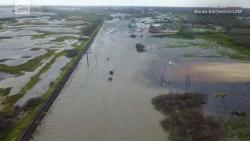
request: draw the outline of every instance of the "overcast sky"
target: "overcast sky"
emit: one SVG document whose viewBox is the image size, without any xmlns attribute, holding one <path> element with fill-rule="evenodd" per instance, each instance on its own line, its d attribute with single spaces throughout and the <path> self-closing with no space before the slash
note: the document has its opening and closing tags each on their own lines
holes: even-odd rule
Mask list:
<svg viewBox="0 0 250 141">
<path fill-rule="evenodd" d="M 196 7 L 203 6 L 209 7 L 212 6 L 219 7 L 217 6 L 224 7 L 250 7 L 250 0 L 4 0 L 0 0 L 0 4 L 13 4 L 17 1 L 30 1 L 31 4 L 36 5 L 75 5 L 82 6 L 80 5 L 93 6 L 176 6 L 187 7 L 194 6 L 192 7 L 198 6 Z"/>
</svg>

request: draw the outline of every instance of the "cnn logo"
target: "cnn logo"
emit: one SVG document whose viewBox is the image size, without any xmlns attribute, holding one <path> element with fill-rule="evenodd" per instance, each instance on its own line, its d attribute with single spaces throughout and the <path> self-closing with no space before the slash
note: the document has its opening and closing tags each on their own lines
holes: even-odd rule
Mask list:
<svg viewBox="0 0 250 141">
<path fill-rule="evenodd" d="M 30 0 L 15 0 L 15 14 L 30 14 Z"/>
</svg>

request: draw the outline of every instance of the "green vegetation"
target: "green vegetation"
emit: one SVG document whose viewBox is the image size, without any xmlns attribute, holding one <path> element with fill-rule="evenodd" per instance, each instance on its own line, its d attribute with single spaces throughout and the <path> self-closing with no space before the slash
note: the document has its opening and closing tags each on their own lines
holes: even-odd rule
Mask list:
<svg viewBox="0 0 250 141">
<path fill-rule="evenodd" d="M 24 22 L 20 23 L 16 23 L 15 26 L 25 26 L 29 25 L 34 26 L 47 25 L 49 25 L 49 23 L 41 22 Z"/>
<path fill-rule="evenodd" d="M 40 34 L 32 36 L 32 39 L 41 39 L 51 35 L 56 34 L 52 32 L 43 32 Z"/>
<path fill-rule="evenodd" d="M 196 57 L 198 56 L 194 53 L 186 53 L 182 56 L 187 57 Z"/>
<path fill-rule="evenodd" d="M 35 107 L 38 106 L 42 99 L 41 97 L 37 97 L 29 99 L 23 108 L 24 111 L 26 111 L 30 110 Z"/>
<path fill-rule="evenodd" d="M 26 112 L 21 115 L 20 118 L 19 122 L 16 122 L 13 127 L 13 125 L 6 129 L 6 130 L 8 130 L 3 133 L 1 133 L 1 139 L 5 141 L 17 141 L 18 138 L 22 133 L 25 129 L 32 121 L 35 117 L 37 110 L 38 112 L 39 107 L 38 106 L 33 109 L 34 110 L 28 111 Z"/>
<path fill-rule="evenodd" d="M 76 49 L 68 49 L 70 50 L 65 50 L 65 56 L 69 58 L 76 57 L 78 54 L 79 56 L 79 51 Z"/>
<path fill-rule="evenodd" d="M 180 25 L 180 28 L 176 28 L 180 31 L 176 34 L 170 35 L 161 35 L 165 37 L 182 38 L 193 40 L 191 39 L 204 39 L 210 41 L 215 42 L 220 45 L 222 45 L 218 47 L 225 48 L 229 48 L 233 51 L 226 52 L 228 51 L 222 51 L 218 48 L 218 53 L 224 56 L 234 59 L 245 61 L 250 61 L 250 28 L 248 20 L 240 20 L 237 16 L 229 15 L 219 15 L 221 14 L 215 15 L 193 15 L 189 14 L 184 18 L 177 18 L 180 20 L 175 21 L 177 25 Z M 181 13 L 179 11 L 173 15 L 175 16 Z M 201 29 L 202 32 L 195 31 L 195 29 Z M 247 11 L 245 16 L 249 16 L 249 11 Z M 196 47 L 201 47 L 200 45 Z"/>
<path fill-rule="evenodd" d="M 200 94 L 187 93 L 181 94 L 175 94 L 171 93 L 167 95 L 161 95 L 156 97 L 152 99 L 152 103 L 156 109 L 165 115 L 166 117 L 161 123 L 164 130 L 169 133 L 171 141 L 212 141 L 227 140 L 231 140 L 239 138 L 239 141 L 250 141 L 250 117 L 244 112 L 236 112 L 236 114 L 229 115 L 227 118 L 221 118 L 213 116 L 206 116 L 203 114 L 202 105 L 206 103 L 206 99 L 204 95 Z M 219 98 L 223 98 L 230 94 L 223 93 L 219 93 L 214 96 Z"/>
<path fill-rule="evenodd" d="M 156 109 L 165 115 L 166 117 L 161 123 L 164 130 L 168 132 L 170 136 L 170 140 L 175 141 L 218 141 L 224 139 L 224 130 L 222 125 L 221 125 L 219 120 L 212 117 L 205 117 L 202 112 L 202 104 L 205 104 L 206 102 L 205 96 L 201 94 L 186 93 L 182 94 L 177 94 L 169 93 L 171 94 L 157 96 L 157 97 L 152 99 L 152 103 Z"/>
<path fill-rule="evenodd" d="M 225 128 L 226 126 L 227 131 L 230 136 L 235 136 L 240 137 L 238 138 L 242 141 L 249 141 L 250 139 L 250 118 L 248 117 L 233 117 L 231 118 L 227 121 L 224 123 Z"/>
<path fill-rule="evenodd" d="M 133 14 L 134 17 L 138 18 L 149 17 L 153 17 L 158 15 L 155 13 L 150 12 L 144 13 L 143 13 L 136 11 L 128 11 L 129 14 Z"/>
<path fill-rule="evenodd" d="M 12 88 L 10 87 L 8 88 L 0 88 L 0 96 L 5 96 L 9 95 L 10 92 Z"/>
<path fill-rule="evenodd" d="M 45 54 L 31 59 L 25 63 L 17 66 L 0 65 L 0 71 L 10 73 L 16 75 L 22 75 L 24 71 L 33 71 L 37 69 L 45 59 L 52 58 L 42 68 L 38 70 L 38 73 L 33 76 L 28 83 L 24 85 L 20 92 L 16 95 L 10 96 L 6 96 L 2 102 L 4 106 L 3 112 L 5 120 L 11 121 L 10 126 L 4 128 L 4 132 L 0 132 L 0 140 L 11 141 L 16 141 L 27 127 L 33 120 L 37 115 L 41 108 L 48 99 L 51 96 L 62 87 L 62 82 L 65 81 L 65 78 L 74 68 L 76 64 L 81 58 L 81 54 L 85 52 L 87 47 L 89 46 L 92 40 L 98 31 L 103 21 L 107 16 L 107 12 L 100 12 L 78 11 L 69 11 L 65 12 L 64 10 L 48 10 L 59 14 L 52 18 L 59 19 L 67 19 L 74 16 L 80 16 L 80 20 L 86 21 L 88 23 L 81 31 L 81 35 L 86 35 L 91 38 L 85 39 L 79 38 L 72 36 L 65 36 L 56 38 L 53 42 L 63 42 L 68 39 L 78 39 L 79 43 L 73 45 L 74 49 L 69 50 L 65 50 L 59 53 L 55 54 L 56 51 L 50 50 Z M 56 61 L 58 57 L 63 55 L 68 57 L 72 60 L 64 66 L 61 70 L 61 72 L 58 78 L 52 82 L 47 92 L 40 98 L 33 100 L 29 101 L 27 105 L 20 109 L 17 107 L 13 107 L 15 103 L 37 84 L 40 80 L 41 75 L 50 69 L 51 65 Z M 41 34 L 33 36 L 32 39 L 38 39 L 45 38 L 56 33 L 51 32 L 37 31 L 41 33 Z M 0 116 L 0 127 L 2 126 L 1 121 L 4 121 L 4 126 L 6 121 L 1 119 L 1 114 Z M 30 51 L 36 51 L 41 48 L 34 48 Z M 8 115 L 8 117 L 5 116 Z"/>
<path fill-rule="evenodd" d="M 186 32 L 186 31 L 181 30 L 175 34 L 162 34 L 158 36 L 156 35 L 152 37 L 169 37 L 176 38 L 180 38 L 183 39 L 181 38 L 190 39 L 194 39 L 195 37 L 193 33 Z"/>
<path fill-rule="evenodd" d="M 0 36 L 0 39 L 12 39 L 14 37 L 4 36 Z"/>
<path fill-rule="evenodd" d="M 99 25 L 100 21 L 97 21 L 93 23 L 87 25 L 86 27 L 82 28 L 81 33 L 82 33 L 86 36 L 90 36 L 96 29 L 96 27 Z"/>
<path fill-rule="evenodd" d="M 221 45 L 221 49 L 219 46 L 216 48 L 216 52 L 222 56 L 234 59 L 245 61 L 249 61 L 250 59 L 250 48 L 237 46 L 234 42 L 232 38 L 224 33 L 204 33 L 200 34 L 196 33 L 183 33 L 179 32 L 178 34 L 174 35 L 169 35 L 168 37 L 178 38 L 193 39 L 203 39 L 208 41 L 215 42 L 220 45 Z M 187 47 L 194 47 L 209 48 L 206 45 L 194 46 L 191 45 Z M 196 57 L 190 54 L 185 54 L 185 57 Z M 223 49 L 223 48 L 227 48 L 232 49 L 230 50 L 232 51 Z M 186 47 L 188 46 L 184 46 L 182 47 Z"/>
<path fill-rule="evenodd" d="M 25 59 L 30 58 L 33 56 L 23 56 L 20 58 L 27 58 Z"/>
<path fill-rule="evenodd" d="M 33 100 L 29 106 L 25 109 L 28 110 L 26 114 L 21 118 L 21 120 L 16 123 L 5 136 L 4 140 L 8 141 L 11 140 L 15 141 L 24 130 L 32 121 L 35 117 L 45 101 L 48 99 L 59 86 L 60 81 L 62 81 L 65 76 L 73 66 L 73 65 L 79 56 L 76 56 L 71 59 L 73 60 L 69 62 L 69 63 L 62 68 L 62 71 L 60 75 L 53 83 L 48 90 L 43 96 L 44 97 L 40 98 L 33 103 Z M 40 79 L 41 74 L 45 72 L 53 65 L 57 58 L 65 54 L 64 50 L 62 52 L 55 55 L 50 62 L 43 67 L 39 72 L 39 73 L 32 77 L 30 81 L 24 86 L 19 94 L 14 96 L 8 97 L 7 98 L 5 103 L 9 105 L 7 106 L 6 106 L 4 110 L 8 113 L 12 111 L 13 104 L 17 102 L 24 94 L 38 83 Z"/>
<path fill-rule="evenodd" d="M 250 60 L 250 56 L 248 56 L 248 53 L 244 53 L 244 54 L 240 52 L 242 51 L 237 50 L 233 50 L 233 52 L 222 50 L 218 50 L 218 53 L 222 56 L 228 57 L 228 58 L 240 60 L 245 61 L 249 61 Z"/>
<path fill-rule="evenodd" d="M 13 60 L 11 59 L 0 59 L 0 63 L 10 60 Z"/>
<path fill-rule="evenodd" d="M 55 55 L 40 71 L 39 69 L 39 73 L 32 77 L 29 83 L 26 84 L 22 89 L 20 93 L 14 96 L 10 96 L 5 99 L 4 102 L 6 105 L 4 109 L 5 114 L 6 113 L 12 113 L 14 112 L 12 108 L 14 103 L 30 90 L 40 79 L 40 75 L 48 70 L 52 64 L 57 60 L 55 59 L 63 55 L 71 57 L 71 61 L 66 65 L 61 70 L 60 76 L 53 82 L 51 84 L 48 90 L 42 97 L 37 100 L 31 102 L 30 106 L 25 110 L 28 110 L 21 115 L 19 115 L 20 119 L 20 120 L 16 121 L 8 130 L 8 132 L 1 133 L 2 140 L 11 141 L 16 141 L 17 139 L 37 115 L 39 111 L 49 97 L 53 95 L 55 91 L 57 91 L 61 86 L 61 82 L 64 81 L 66 75 L 68 75 L 71 70 L 74 69 L 76 63 L 81 59 L 81 55 L 79 55 L 85 51 L 86 51 L 86 47 L 89 46 L 97 32 L 98 32 L 101 22 L 95 28 L 91 34 L 91 38 L 87 40 L 86 39 L 82 40 L 79 44 L 74 45 L 74 49 L 70 51 L 68 50 L 55 54 Z"/>
<path fill-rule="evenodd" d="M 20 121 L 19 121 L 9 129 L 10 131 L 11 132 L 7 132 L 3 135 L 2 135 L 5 140 L 7 141 L 11 140 L 15 141 L 17 138 L 23 131 L 31 122 L 34 118 L 41 105 L 44 101 L 41 100 L 43 99 L 38 98 L 36 99 L 32 99 L 24 108 L 27 112 L 26 114 L 21 117 Z M 63 55 L 65 53 L 63 52 L 56 54 L 45 66 L 41 68 L 37 74 L 32 77 L 31 78 L 29 82 L 25 85 L 17 95 L 10 96 L 6 97 L 3 103 L 5 104 L 5 108 L 2 110 L 6 113 L 13 113 L 13 105 L 24 95 L 36 85 L 40 80 L 40 76 L 48 70 L 53 65 L 57 58 Z"/>
<path fill-rule="evenodd" d="M 31 72 L 38 68 L 43 60 L 50 57 L 54 54 L 54 51 L 50 50 L 47 50 L 47 53 L 43 55 L 36 57 L 30 60 L 23 64 L 15 66 L 9 66 L 4 64 L 0 64 L 0 72 L 4 72 L 9 73 L 15 75 L 23 75 L 23 71 L 30 72 Z"/>
<path fill-rule="evenodd" d="M 0 31 L 3 30 L 3 24 L 0 20 Z"/>
<path fill-rule="evenodd" d="M 212 40 L 223 46 L 228 47 L 234 50 L 234 52 L 229 53 L 225 54 L 225 51 L 224 53 L 223 51 L 224 55 L 230 56 L 228 57 L 241 60 L 250 60 L 250 48 L 246 47 L 242 47 L 237 45 L 237 44 L 234 43 L 233 39 L 229 36 L 223 33 L 210 33 L 206 35 L 199 35 L 200 37 L 208 40 Z"/>
<path fill-rule="evenodd" d="M 0 140 L 2 140 L 4 136 L 3 135 L 7 133 L 10 128 L 12 123 L 14 122 L 8 118 L 12 115 L 8 115 L 2 112 L 0 112 Z"/>
<path fill-rule="evenodd" d="M 64 42 L 66 40 L 79 39 L 77 37 L 73 36 L 63 36 L 59 37 L 54 40 L 51 41 L 53 42 Z"/>
<path fill-rule="evenodd" d="M 41 48 L 31 48 L 30 51 L 37 51 L 43 49 Z"/>
</svg>

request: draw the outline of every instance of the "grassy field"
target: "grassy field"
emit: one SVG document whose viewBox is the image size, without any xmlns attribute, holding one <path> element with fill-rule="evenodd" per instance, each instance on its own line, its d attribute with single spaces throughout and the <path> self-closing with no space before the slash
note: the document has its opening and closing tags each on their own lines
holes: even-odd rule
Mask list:
<svg viewBox="0 0 250 141">
<path fill-rule="evenodd" d="M 224 57 L 229 57 L 227 58 L 235 59 L 243 61 L 250 61 L 250 48 L 236 45 L 231 37 L 227 35 L 224 33 L 219 32 L 217 33 L 203 33 L 201 34 L 184 32 L 180 31 L 178 34 L 174 35 L 169 35 L 166 37 L 174 38 L 191 39 L 189 40 L 198 39 L 203 39 L 207 41 L 214 42 L 222 46 L 220 47 L 224 47 L 222 48 L 217 47 L 216 50 L 217 53 Z M 190 45 L 188 46 L 181 46 L 184 47 L 193 47 L 210 48 L 205 45 L 201 46 L 203 45 L 198 46 Z M 194 57 L 197 55 L 185 54 L 185 57 Z M 233 51 L 225 51 L 223 48 L 228 48 L 232 50 Z M 177 46 L 175 47 L 179 48 L 181 47 Z"/>
<path fill-rule="evenodd" d="M 31 48 L 30 51 L 37 51 L 43 49 L 41 48 Z"/>
<path fill-rule="evenodd" d="M 46 38 L 46 37 L 54 34 L 56 33 L 50 32 L 43 32 L 40 34 L 32 36 L 32 39 L 39 39 Z"/>
<path fill-rule="evenodd" d="M 3 30 L 3 24 L 0 20 L 0 31 Z"/>
<path fill-rule="evenodd" d="M 236 136 L 242 141 L 249 141 L 250 139 L 250 118 L 248 117 L 233 117 L 224 123 L 225 129 L 227 129 L 227 131 L 230 137 L 231 136 Z"/>
<path fill-rule="evenodd" d="M 79 39 L 77 37 L 73 36 L 62 36 L 57 38 L 53 40 L 51 41 L 53 42 L 64 42 L 66 40 Z"/>
<path fill-rule="evenodd" d="M 10 92 L 12 88 L 10 87 L 8 88 L 0 88 L 0 97 L 3 96 L 1 97 L 7 96 Z"/>
</svg>

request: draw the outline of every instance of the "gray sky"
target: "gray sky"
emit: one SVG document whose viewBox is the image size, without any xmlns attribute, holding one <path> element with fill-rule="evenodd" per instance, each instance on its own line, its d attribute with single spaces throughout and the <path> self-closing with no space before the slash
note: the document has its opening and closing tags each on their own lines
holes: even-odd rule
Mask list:
<svg viewBox="0 0 250 141">
<path fill-rule="evenodd" d="M 82 6 L 80 5 L 92 6 L 179 6 L 183 7 L 198 6 L 208 6 L 206 7 L 212 6 L 219 7 L 217 6 L 224 7 L 250 7 L 250 0 L 29 0 L 31 4 L 36 5 L 75 5 Z M 13 4 L 17 1 L 22 1 L 22 0 L 0 0 L 0 4 Z M 23 0 L 25 1 L 27 1 L 27 0 Z"/>
</svg>

